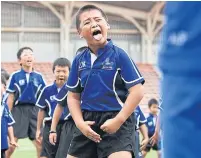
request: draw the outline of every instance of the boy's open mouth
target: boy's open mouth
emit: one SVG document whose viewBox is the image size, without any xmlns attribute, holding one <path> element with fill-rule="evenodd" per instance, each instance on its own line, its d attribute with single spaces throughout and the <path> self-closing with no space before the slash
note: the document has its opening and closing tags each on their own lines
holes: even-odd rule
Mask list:
<svg viewBox="0 0 201 158">
<path fill-rule="evenodd" d="M 101 41 L 102 35 L 101 30 L 94 30 L 92 34 L 94 38 L 95 39 L 99 41 L 100 39 Z"/>
</svg>

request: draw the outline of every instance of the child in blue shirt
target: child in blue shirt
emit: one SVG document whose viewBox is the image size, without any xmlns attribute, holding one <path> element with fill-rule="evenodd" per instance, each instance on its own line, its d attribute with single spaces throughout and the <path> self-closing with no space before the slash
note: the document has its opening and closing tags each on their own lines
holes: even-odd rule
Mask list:
<svg viewBox="0 0 201 158">
<path fill-rule="evenodd" d="M 68 88 L 68 107 L 77 127 L 75 130 L 68 154 L 67 158 L 73 158 L 78 157 L 87 158 L 91 157 L 91 151 L 97 151 L 98 157 L 123 158 L 130 158 L 134 156 L 135 136 L 135 132 L 134 128 L 135 122 L 134 117 L 131 115 L 143 97 L 143 87 L 144 79 L 141 75 L 135 64 L 124 50 L 113 44 L 112 40 L 107 38 L 107 33 L 110 28 L 106 15 L 101 9 L 93 5 L 86 5 L 79 9 L 76 16 L 76 26 L 80 37 L 85 39 L 89 47 L 82 53 L 77 54 L 73 62 L 67 84 Z"/>
<path fill-rule="evenodd" d="M 5 158 L 5 152 L 8 148 L 9 147 L 8 142 L 7 136 L 9 136 L 9 141 L 10 145 L 17 147 L 18 145 L 15 140 L 13 131 L 13 127 L 12 126 L 15 122 L 12 116 L 6 103 L 7 98 L 6 89 L 6 80 L 4 76 L 2 74 L 1 76 L 1 108 L 1 158 Z"/>
<path fill-rule="evenodd" d="M 148 117 L 147 118 L 148 135 L 150 139 L 153 135 L 154 135 L 157 121 L 158 107 L 158 102 L 157 100 L 153 98 L 154 99 L 150 99 L 148 103 L 149 110 L 150 112 Z M 151 142 L 148 143 L 145 150 L 143 152 L 143 156 L 145 157 L 147 153 L 148 152 L 149 152 L 151 148 L 152 148 L 152 149 L 157 151 L 158 157 L 159 158 L 161 157 L 161 143 L 159 140 L 159 142 L 155 144 L 152 146 Z"/>
<path fill-rule="evenodd" d="M 200 45 L 201 37 L 201 1 L 168 1 L 165 6 L 164 13 L 166 17 L 166 21 L 162 31 L 163 39 L 159 56 L 159 67 L 163 75 L 162 84 L 163 104 L 164 112 L 162 116 L 163 132 L 164 158 L 200 158 L 201 135 L 200 137 L 201 129 L 201 123 L 200 119 L 201 113 L 200 107 L 201 103 L 201 82 L 200 78 L 201 70 L 201 43 Z"/>
<path fill-rule="evenodd" d="M 34 70 L 33 65 L 35 60 L 33 50 L 29 47 L 24 47 L 20 49 L 19 49 L 17 53 L 17 58 L 19 63 L 21 67 L 21 69 L 12 73 L 9 80 L 7 89 L 7 93 L 9 93 L 7 102 L 8 106 L 11 111 L 16 123 L 13 125 L 14 131 L 15 140 L 18 141 L 18 139 L 29 138 L 33 143 L 36 148 L 38 158 L 39 158 L 41 148 L 40 144 L 36 142 L 35 137 L 36 133 L 37 115 L 38 111 L 38 107 L 35 106 L 36 102 L 37 99 L 41 91 L 45 85 L 45 82 L 41 74 Z M 16 149 L 12 146 L 11 146 L 8 151 L 8 157 L 10 157 L 14 151 Z"/>
<path fill-rule="evenodd" d="M 135 154 L 135 158 L 142 158 L 142 150 L 144 150 L 146 146 L 149 141 L 148 132 L 147 126 L 146 125 L 147 121 L 142 111 L 141 110 L 140 106 L 137 106 L 136 110 L 135 108 L 135 115 L 136 123 L 135 128 L 136 132 L 134 133 L 136 133 L 135 137 L 136 139 Z M 140 144 L 139 129 L 142 135 L 142 140 Z"/>
<path fill-rule="evenodd" d="M 42 146 L 41 157 L 46 158 L 44 157 L 51 158 L 55 158 L 59 144 L 60 137 L 63 125 L 68 118 L 69 112 L 66 106 L 65 108 L 64 108 L 60 116 L 59 120 L 59 124 L 55 130 L 53 131 L 50 130 L 51 125 L 54 112 L 55 109 L 57 104 L 56 97 L 59 92 L 68 78 L 70 67 L 71 65 L 69 60 L 65 58 L 59 58 L 54 61 L 52 69 L 55 77 L 55 82 L 45 87 L 42 91 L 38 99 L 36 104 L 40 109 L 38 113 L 37 127 L 36 138 L 40 143 L 41 141 L 40 139 L 42 122 L 44 123 L 43 132 Z M 56 132 L 57 134 L 57 140 L 54 145 L 49 142 L 49 133 L 54 133 Z"/>
</svg>

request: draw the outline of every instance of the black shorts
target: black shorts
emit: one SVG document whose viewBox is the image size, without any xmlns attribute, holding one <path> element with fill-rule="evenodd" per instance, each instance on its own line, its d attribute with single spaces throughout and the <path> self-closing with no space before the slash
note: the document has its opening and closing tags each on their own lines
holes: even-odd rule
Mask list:
<svg viewBox="0 0 201 158">
<path fill-rule="evenodd" d="M 73 134 L 75 129 L 75 125 L 73 120 L 72 119 L 65 121 L 65 122 L 62 128 L 59 144 L 58 149 L 56 154 L 56 158 L 66 158 L 67 156 L 68 151 L 72 138 L 73 138 Z"/>
<path fill-rule="evenodd" d="M 145 149 L 146 152 L 149 152 L 151 148 L 152 149 L 156 151 L 160 151 L 161 149 L 161 141 L 158 142 L 158 143 L 153 146 L 149 143 L 151 142 L 148 143 Z"/>
<path fill-rule="evenodd" d="M 79 158 L 95 158 L 96 153 L 97 151 L 97 157 L 99 158 L 103 158 L 107 157 L 113 153 L 115 152 L 122 151 L 130 151 L 134 158 L 134 152 L 135 148 L 134 143 L 135 145 L 135 129 L 134 131 L 135 122 L 134 117 L 129 117 L 126 121 L 120 128 L 117 132 L 113 134 L 109 134 L 101 130 L 100 127 L 106 120 L 113 118 L 119 113 L 117 112 L 92 112 L 84 111 L 83 113 L 83 117 L 85 121 L 95 121 L 96 123 L 95 125 L 91 126 L 93 130 L 99 134 L 101 134 L 100 135 L 102 139 L 100 143 L 96 143 L 92 141 L 83 135 L 78 128 L 75 128 L 75 130 L 73 138 L 71 143 L 70 146 L 68 154 Z"/>
<path fill-rule="evenodd" d="M 35 138 L 37 125 L 37 121 L 38 107 L 37 107 L 33 105 L 27 105 L 29 104 L 23 105 L 19 105 L 19 104 L 15 106 L 14 106 L 12 110 L 12 114 L 15 121 L 15 124 L 13 126 L 14 132 L 14 136 L 19 139 L 23 138 L 27 138 L 27 136 L 30 140 L 34 140 Z"/>
<path fill-rule="evenodd" d="M 42 157 L 55 158 L 59 144 L 60 137 L 63 124 L 64 124 L 64 122 L 60 123 L 59 122 L 56 128 L 57 137 L 57 141 L 56 141 L 55 145 L 52 145 L 49 141 L 49 132 L 51 128 L 51 121 L 47 121 L 49 122 L 46 122 L 44 128 L 43 127 L 43 132 L 42 147 L 40 156 Z"/>
</svg>

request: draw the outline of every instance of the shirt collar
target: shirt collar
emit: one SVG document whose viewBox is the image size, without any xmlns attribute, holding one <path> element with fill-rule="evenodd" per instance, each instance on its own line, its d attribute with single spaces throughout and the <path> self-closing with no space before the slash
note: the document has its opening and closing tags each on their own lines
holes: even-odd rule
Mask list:
<svg viewBox="0 0 201 158">
<path fill-rule="evenodd" d="M 107 39 L 108 43 L 102 48 L 99 48 L 98 51 L 98 55 L 100 55 L 104 52 L 105 52 L 111 48 L 113 47 L 113 43 L 111 39 Z"/>
<path fill-rule="evenodd" d="M 109 49 L 113 47 L 113 43 L 111 39 L 107 39 L 108 43 L 106 45 L 105 44 L 103 48 L 99 48 L 97 52 L 98 56 L 99 56 L 104 52 L 105 52 Z M 91 54 L 91 51 L 89 47 L 90 52 Z"/>
<path fill-rule="evenodd" d="M 63 86 L 59 88 L 56 83 L 56 79 L 53 84 L 53 88 L 58 91 L 59 89 L 60 91 Z M 65 84 L 64 83 L 64 85 L 65 85 Z"/>
<path fill-rule="evenodd" d="M 21 72 L 22 72 L 26 74 L 27 72 L 22 68 L 21 67 Z M 34 68 L 32 68 L 32 72 L 29 73 L 31 74 L 34 70 Z"/>
<path fill-rule="evenodd" d="M 150 113 L 148 114 L 152 117 L 154 117 L 154 115 Z"/>
</svg>

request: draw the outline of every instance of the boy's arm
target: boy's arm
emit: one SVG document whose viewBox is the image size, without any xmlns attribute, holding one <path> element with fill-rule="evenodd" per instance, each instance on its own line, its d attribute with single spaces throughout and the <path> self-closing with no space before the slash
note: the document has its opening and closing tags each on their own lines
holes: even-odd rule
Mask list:
<svg viewBox="0 0 201 158">
<path fill-rule="evenodd" d="M 66 85 L 68 89 L 68 95 L 67 99 L 69 110 L 74 121 L 77 127 L 85 136 L 92 140 L 96 142 L 100 142 L 101 139 L 99 134 L 98 134 L 92 130 L 90 126 L 94 124 L 96 122 L 89 120 L 91 121 L 84 121 L 81 110 L 80 103 L 80 95 L 83 89 L 81 86 L 81 82 L 79 78 L 78 68 L 79 66 L 79 54 L 74 60 L 72 64 L 71 70 L 68 78 L 67 85 Z"/>
<path fill-rule="evenodd" d="M 43 122 L 45 111 L 43 109 L 39 109 L 37 119 L 37 126 L 36 135 L 36 139 L 40 144 L 41 142 L 41 127 Z"/>
<path fill-rule="evenodd" d="M 59 104 L 57 104 L 57 105 L 54 112 L 52 120 L 51 128 L 50 131 L 51 131 L 49 135 L 49 142 L 53 145 L 55 145 L 57 138 L 56 128 L 62 114 L 64 108 Z"/>
<path fill-rule="evenodd" d="M 144 92 L 142 84 L 144 84 L 144 79 L 141 75 L 135 64 L 132 60 L 127 54 L 127 53 L 120 49 L 119 50 L 119 58 L 116 60 L 117 66 L 120 71 L 119 71 L 121 78 L 129 92 L 129 94 L 125 102 L 126 103 L 119 103 L 122 104 L 122 108 L 121 110 L 114 119 L 111 119 L 105 122 L 100 128 L 109 133 L 115 133 L 120 127 L 127 119 L 133 112 L 143 97 L 144 93 Z"/>
<path fill-rule="evenodd" d="M 68 103 L 68 107 L 70 112 L 77 127 L 85 136 L 92 140 L 96 142 L 100 142 L 101 139 L 99 134 L 98 134 L 92 130 L 90 126 L 94 124 L 96 122 L 92 121 L 84 121 L 80 106 L 80 94 L 78 93 L 69 92 L 68 95 L 67 101 Z"/>
<path fill-rule="evenodd" d="M 16 143 L 14 136 L 13 128 L 14 127 L 10 126 L 8 128 L 8 135 L 10 142 L 10 144 L 16 147 L 20 146 Z"/>
<path fill-rule="evenodd" d="M 10 112 L 12 110 L 14 102 L 14 97 L 15 99 L 14 93 L 9 93 L 7 100 L 7 104 L 9 108 Z"/>
<path fill-rule="evenodd" d="M 140 149 L 141 151 L 144 150 L 149 141 L 148 132 L 148 130 L 146 124 L 142 124 L 140 127 L 140 131 L 143 137 L 142 142 L 140 144 Z"/>
<path fill-rule="evenodd" d="M 59 121 L 62 114 L 64 108 L 59 104 L 57 104 L 57 105 L 54 112 L 52 120 L 51 129 L 51 131 L 55 131 L 56 133 L 56 127 Z"/>
<path fill-rule="evenodd" d="M 115 133 L 120 127 L 128 118 L 133 112 L 138 105 L 142 98 L 143 98 L 144 92 L 142 84 L 137 84 L 129 89 L 129 94 L 126 100 L 124 105 L 121 110 L 116 116 L 115 118 L 107 120 L 101 127 L 102 130 L 108 133 Z"/>
<path fill-rule="evenodd" d="M 151 141 L 152 146 L 157 143 L 159 139 L 160 127 L 160 115 L 157 119 L 155 130 L 154 134 L 150 139 L 150 143 Z"/>
<path fill-rule="evenodd" d="M 43 121 L 45 113 L 44 109 L 45 109 L 47 104 L 46 101 L 47 95 L 47 91 L 46 87 L 44 87 L 38 98 L 37 103 L 36 101 L 36 106 L 39 107 L 39 110 L 37 118 L 37 123 L 36 138 L 36 142 L 37 140 L 40 144 L 41 142 L 41 128 Z"/>
<path fill-rule="evenodd" d="M 15 77 L 15 73 L 11 74 L 11 75 L 9 79 L 7 87 L 6 92 L 9 93 L 7 100 L 7 104 L 10 110 L 11 111 L 13 107 L 15 96 L 14 94 L 16 90 L 15 87 L 16 89 L 15 83 L 16 85 Z"/>
</svg>

